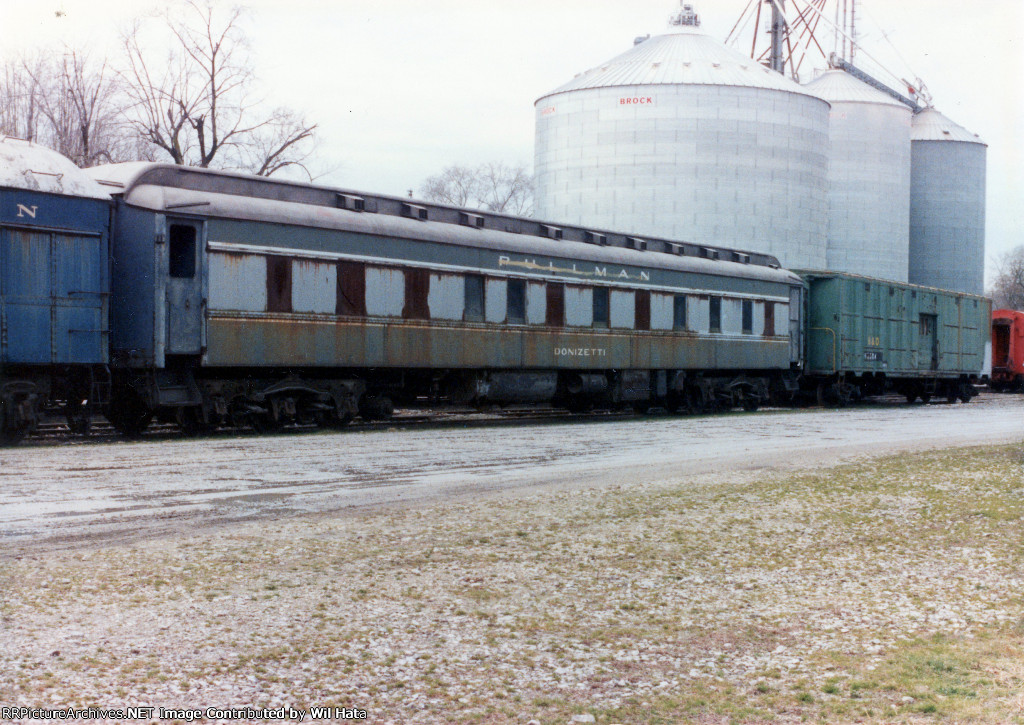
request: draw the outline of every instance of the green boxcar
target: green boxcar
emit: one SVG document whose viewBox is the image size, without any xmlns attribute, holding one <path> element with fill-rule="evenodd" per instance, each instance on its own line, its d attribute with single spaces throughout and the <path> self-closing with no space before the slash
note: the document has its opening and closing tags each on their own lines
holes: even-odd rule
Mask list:
<svg viewBox="0 0 1024 725">
<path fill-rule="evenodd" d="M 967 401 L 974 392 L 970 383 L 982 374 L 990 334 L 991 300 L 979 296 L 841 273 L 799 271 L 808 288 L 806 375 L 808 385 L 844 401 L 852 397 L 893 392 L 905 395 L 911 402 L 918 397 L 926 400 L 936 394 Z"/>
</svg>

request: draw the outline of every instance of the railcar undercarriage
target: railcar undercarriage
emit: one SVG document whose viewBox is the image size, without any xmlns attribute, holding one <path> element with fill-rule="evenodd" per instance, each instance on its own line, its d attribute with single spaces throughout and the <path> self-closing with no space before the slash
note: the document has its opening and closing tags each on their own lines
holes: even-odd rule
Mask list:
<svg viewBox="0 0 1024 725">
<path fill-rule="evenodd" d="M 222 427 L 251 429 L 269 433 L 293 425 L 342 428 L 357 417 L 365 421 L 390 419 L 396 402 L 404 407 L 439 407 L 467 405 L 485 409 L 497 406 L 545 404 L 575 412 L 628 409 L 644 412 L 657 407 L 673 413 L 705 413 L 740 408 L 752 412 L 768 402 L 785 403 L 796 384 L 773 373 L 706 374 L 699 371 L 592 371 L 493 371 L 351 370 L 337 376 L 314 370 L 209 370 L 182 369 L 140 372 L 116 371 L 106 417 L 119 432 L 129 437 L 141 434 L 153 420 L 177 424 L 185 434 L 196 434 Z"/>
</svg>

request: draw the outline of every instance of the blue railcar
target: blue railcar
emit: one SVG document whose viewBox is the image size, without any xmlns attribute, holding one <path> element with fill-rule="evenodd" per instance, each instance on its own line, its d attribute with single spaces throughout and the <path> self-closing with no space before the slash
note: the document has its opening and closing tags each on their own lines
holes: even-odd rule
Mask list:
<svg viewBox="0 0 1024 725">
<path fill-rule="evenodd" d="M 440 400 L 477 403 L 548 402 L 580 409 L 599 404 L 704 408 L 727 404 L 755 408 L 778 386 L 793 383 L 801 362 L 802 281 L 770 256 L 545 223 L 533 220 L 215 171 L 156 164 L 128 164 L 87 170 L 115 196 L 111 333 L 113 388 L 109 419 L 124 432 L 140 431 L 154 415 L 192 429 L 229 422 L 268 429 L 289 421 L 344 422 L 358 413 L 367 418 L 388 414 L 392 400 Z"/>
<path fill-rule="evenodd" d="M 45 407 L 61 407 L 73 429 L 86 429 L 91 415 L 101 403 L 109 383 L 108 365 L 109 227 L 111 203 L 108 193 L 65 158 L 36 144 L 0 136 L 0 441 L 15 441 L 34 429 Z"/>
</svg>

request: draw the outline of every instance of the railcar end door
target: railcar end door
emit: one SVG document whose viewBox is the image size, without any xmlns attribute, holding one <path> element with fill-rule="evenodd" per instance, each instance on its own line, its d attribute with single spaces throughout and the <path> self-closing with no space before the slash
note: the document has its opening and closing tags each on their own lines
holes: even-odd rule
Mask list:
<svg viewBox="0 0 1024 725">
<path fill-rule="evenodd" d="M 181 355 L 197 355 L 202 353 L 205 304 L 203 292 L 202 256 L 203 224 L 197 221 L 167 218 L 167 272 L 166 289 L 167 311 L 167 333 L 166 354 Z"/>
</svg>

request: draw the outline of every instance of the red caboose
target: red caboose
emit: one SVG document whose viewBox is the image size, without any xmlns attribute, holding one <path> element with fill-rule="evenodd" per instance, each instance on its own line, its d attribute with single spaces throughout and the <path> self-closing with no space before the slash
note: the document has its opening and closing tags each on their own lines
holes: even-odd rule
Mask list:
<svg viewBox="0 0 1024 725">
<path fill-rule="evenodd" d="M 1003 309 L 993 311 L 991 344 L 992 342 L 992 360 L 991 387 L 997 391 L 1024 391 L 1024 312 Z"/>
</svg>

